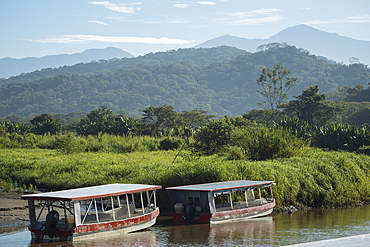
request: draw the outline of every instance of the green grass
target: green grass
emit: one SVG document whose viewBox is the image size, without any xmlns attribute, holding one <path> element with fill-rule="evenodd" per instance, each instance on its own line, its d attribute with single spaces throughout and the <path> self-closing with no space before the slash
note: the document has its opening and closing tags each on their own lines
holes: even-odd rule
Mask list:
<svg viewBox="0 0 370 247">
<path fill-rule="evenodd" d="M 223 156 L 195 156 L 186 151 L 182 152 L 173 164 L 177 151 L 132 152 L 123 154 L 95 152 L 87 152 L 71 154 L 63 154 L 55 150 L 39 149 L 0 149 L 0 179 L 6 181 L 10 179 L 19 183 L 56 190 L 119 182 L 120 183 L 138 183 L 162 185 L 164 187 L 188 184 L 244 179 L 265 180 L 275 180 L 277 184 L 273 188 L 278 207 L 293 205 L 300 207 L 332 207 L 359 204 L 370 199 L 370 156 L 345 152 L 324 152 L 319 150 L 311 149 L 301 156 L 289 158 L 259 161 L 228 160 Z M 166 210 L 168 203 L 167 193 L 163 190 L 158 193 L 158 205 Z"/>
</svg>

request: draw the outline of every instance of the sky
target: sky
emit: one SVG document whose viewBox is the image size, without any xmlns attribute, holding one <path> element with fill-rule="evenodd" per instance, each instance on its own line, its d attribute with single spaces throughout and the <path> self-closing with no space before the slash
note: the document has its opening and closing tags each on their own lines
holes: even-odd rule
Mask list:
<svg viewBox="0 0 370 247">
<path fill-rule="evenodd" d="M 291 0 L 266 0 L 262 1 L 238 0 L 197 0 L 193 1 L 179 0 L 134 0 L 130 1 L 122 0 L 95 1 L 87 0 L 0 0 L 0 58 L 9 57 L 15 58 L 34 57 L 42 57 L 48 55 L 79 53 L 87 49 L 98 48 L 117 47 L 135 56 L 144 55 L 150 52 L 164 51 L 182 48 L 189 48 L 206 41 L 224 35 L 230 35 L 245 38 L 268 38 L 289 27 L 301 24 L 305 24 L 320 30 L 345 36 L 360 40 L 370 41 L 370 0 L 313 0 L 309 1 Z"/>
</svg>

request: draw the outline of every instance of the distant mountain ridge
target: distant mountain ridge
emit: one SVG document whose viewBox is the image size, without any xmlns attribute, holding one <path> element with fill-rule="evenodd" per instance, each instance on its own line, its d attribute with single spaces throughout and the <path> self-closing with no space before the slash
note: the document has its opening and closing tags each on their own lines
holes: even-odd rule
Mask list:
<svg viewBox="0 0 370 247">
<path fill-rule="evenodd" d="M 256 81 L 264 67 L 271 67 L 280 62 L 291 71 L 291 77 L 296 77 L 299 81 L 298 85 L 289 90 L 289 97 L 300 95 L 305 88 L 311 85 L 318 85 L 321 93 L 327 93 L 335 89 L 339 86 L 348 86 L 353 87 L 359 85 L 367 86 L 370 76 L 370 68 L 362 64 L 355 63 L 350 65 L 332 64 L 323 59 L 309 53 L 308 51 L 284 44 L 273 44 L 258 52 L 252 53 L 232 47 L 204 48 L 194 49 L 194 48 L 150 54 L 140 57 L 103 61 L 62 68 L 70 70 L 69 74 L 50 75 L 34 80 L 42 72 L 25 74 L 24 82 L 17 83 L 13 82 L 0 87 L 0 118 L 11 115 L 17 115 L 28 118 L 43 113 L 57 113 L 88 112 L 103 105 L 114 111 L 123 110 L 133 115 L 141 115 L 141 110 L 151 105 L 155 106 L 167 104 L 174 107 L 178 112 L 191 110 L 195 108 L 206 110 L 209 114 L 235 116 L 241 115 L 250 110 L 259 108 L 258 103 L 265 100 L 257 91 L 261 88 Z M 100 73 L 88 75 L 84 73 L 87 68 L 91 71 L 100 69 Z M 109 66 L 120 61 L 119 69 L 112 70 Z M 76 73 L 80 70 L 83 74 Z"/>
<path fill-rule="evenodd" d="M 41 69 L 46 68 L 53 68 L 68 65 L 74 65 L 74 64 L 90 62 L 94 60 L 118 58 L 128 57 L 129 58 L 133 57 L 133 55 L 129 53 L 118 48 L 112 47 L 108 47 L 104 49 L 89 49 L 84 51 L 80 53 L 55 55 L 50 55 L 39 58 L 33 57 L 29 57 L 20 59 L 10 58 L 9 57 L 0 59 L 0 78 L 6 78 L 24 73 L 30 72 Z"/>
<path fill-rule="evenodd" d="M 239 55 L 249 54 L 244 50 L 238 49 L 234 47 L 220 46 L 221 47 L 209 48 L 197 48 L 199 49 L 191 48 L 174 50 L 163 52 L 149 53 L 143 56 L 133 57 L 129 58 L 113 59 L 105 60 L 101 59 L 97 62 L 79 63 L 74 65 L 52 68 L 45 68 L 41 70 L 37 70 L 29 73 L 25 73 L 5 79 L 0 79 L 0 86 L 4 85 L 5 86 L 14 83 L 23 83 L 37 80 L 46 77 L 50 77 L 60 75 L 69 75 L 76 74 L 86 76 L 101 74 L 119 70 L 126 66 L 131 66 L 139 64 L 144 65 L 164 65 L 173 62 L 185 62 L 191 65 L 201 66 L 216 62 L 221 62 L 227 60 L 233 59 Z"/>
<path fill-rule="evenodd" d="M 233 46 L 240 49 L 243 49 L 250 52 L 255 52 L 257 48 L 261 45 L 275 42 L 284 43 L 309 50 L 312 55 L 323 56 L 334 61 L 339 62 L 348 63 L 350 57 L 354 57 L 360 60 L 362 64 L 370 65 L 370 41 L 364 41 L 342 36 L 335 33 L 330 33 L 316 29 L 306 25 L 302 24 L 296 26 L 290 27 L 283 30 L 267 39 L 250 39 L 226 35 L 221 36 L 207 41 L 196 46 L 196 48 L 208 48 L 223 45 Z"/>
</svg>

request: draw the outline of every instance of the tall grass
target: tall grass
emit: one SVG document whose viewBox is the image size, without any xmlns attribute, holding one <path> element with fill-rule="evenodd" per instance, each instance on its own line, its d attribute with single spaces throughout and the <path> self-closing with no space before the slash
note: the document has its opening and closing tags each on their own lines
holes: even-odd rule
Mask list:
<svg viewBox="0 0 370 247">
<path fill-rule="evenodd" d="M 32 184 L 38 187 L 56 190 L 111 183 L 133 183 L 156 184 L 164 187 L 190 184 L 244 179 L 263 180 L 275 180 L 277 184 L 273 188 L 278 208 L 283 206 L 294 205 L 298 207 L 333 207 L 347 205 L 355 205 L 370 200 L 370 156 L 344 152 L 324 152 L 317 150 L 311 150 L 299 157 L 295 157 L 262 161 L 227 160 L 226 157 L 214 155 L 189 158 L 192 154 L 186 150 L 173 162 L 177 152 L 171 151 L 137 152 L 121 154 L 113 153 L 88 153 L 61 154 L 54 150 L 38 149 L 2 149 L 0 153 L 0 179 L 16 181 L 27 185 Z M 158 195 L 158 203 L 163 209 L 167 209 L 169 204 L 166 191 L 162 190 Z"/>
<path fill-rule="evenodd" d="M 147 136 L 121 136 L 105 134 L 94 136 L 77 136 L 71 132 L 70 133 L 53 135 L 48 134 L 42 135 L 37 135 L 30 133 L 22 135 L 15 133 L 10 134 L 6 133 L 4 136 L 0 137 L 0 148 L 29 148 L 52 149 L 58 150 L 64 153 L 76 153 L 85 151 L 88 152 L 110 152 L 123 153 L 139 151 L 152 151 L 159 150 L 161 139 Z"/>
</svg>

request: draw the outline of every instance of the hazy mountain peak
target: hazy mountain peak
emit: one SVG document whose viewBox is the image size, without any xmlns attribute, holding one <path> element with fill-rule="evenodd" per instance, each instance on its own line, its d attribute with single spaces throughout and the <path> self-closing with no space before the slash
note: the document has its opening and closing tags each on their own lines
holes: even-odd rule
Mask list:
<svg viewBox="0 0 370 247">
<path fill-rule="evenodd" d="M 202 47 L 207 48 L 224 45 L 233 46 L 237 48 L 252 52 L 255 52 L 258 46 L 274 42 L 285 43 L 307 50 L 312 54 L 325 57 L 336 62 L 340 62 L 347 63 L 350 57 L 355 57 L 362 63 L 369 65 L 370 63 L 370 41 L 362 41 L 332 33 L 320 30 L 304 24 L 289 27 L 281 31 L 267 39 L 250 39 L 232 36 L 228 35 L 224 35 L 210 40 L 196 46 L 197 47 Z"/>
<path fill-rule="evenodd" d="M 37 70 L 45 68 L 53 68 L 62 66 L 67 65 L 72 65 L 83 62 L 84 63 L 90 62 L 94 60 L 98 61 L 102 59 L 107 60 L 114 58 L 122 58 L 127 57 L 131 58 L 133 55 L 118 48 L 112 47 L 108 47 L 103 49 L 89 49 L 79 53 L 70 54 L 50 55 L 38 58 L 34 57 L 30 57 L 18 59 L 12 58 L 7 57 L 7 58 L 0 59 L 0 78 L 5 78 L 23 73 L 31 72 Z"/>
</svg>

